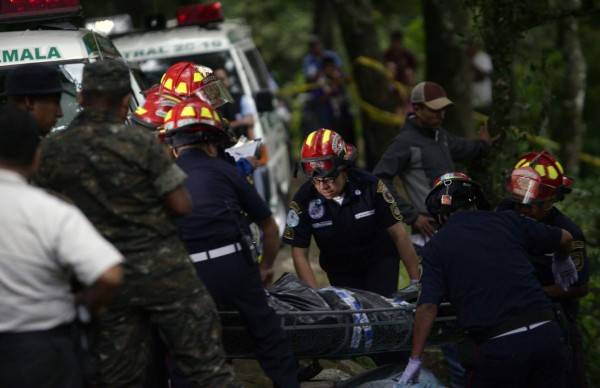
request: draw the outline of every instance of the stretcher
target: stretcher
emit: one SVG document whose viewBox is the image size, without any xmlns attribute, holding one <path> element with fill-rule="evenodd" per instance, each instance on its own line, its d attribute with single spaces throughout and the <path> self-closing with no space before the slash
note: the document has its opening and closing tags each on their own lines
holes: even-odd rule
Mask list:
<svg viewBox="0 0 600 388">
<path fill-rule="evenodd" d="M 312 311 L 280 311 L 279 305 L 274 306 L 284 331 L 291 345 L 294 357 L 301 358 L 340 359 L 379 353 L 410 350 L 411 346 L 415 304 L 401 301 L 392 301 L 374 294 L 353 290 L 353 294 L 356 303 L 349 303 L 346 309 L 327 309 Z M 254 358 L 254 346 L 237 311 L 220 311 L 220 316 L 223 330 L 222 337 L 226 353 L 229 358 Z M 442 303 L 427 343 L 429 347 L 459 341 L 464 335 L 458 325 L 456 317 L 449 303 Z M 360 302 L 365 293 L 370 299 L 375 295 L 391 307 L 364 308 L 364 305 L 373 305 L 373 303 Z M 344 306 L 343 302 L 347 302 L 345 290 L 329 288 L 324 290 L 329 292 L 327 297 L 331 302 L 331 295 L 339 297 L 340 303 L 334 306 Z M 326 294 L 320 291 L 320 295 Z"/>
</svg>

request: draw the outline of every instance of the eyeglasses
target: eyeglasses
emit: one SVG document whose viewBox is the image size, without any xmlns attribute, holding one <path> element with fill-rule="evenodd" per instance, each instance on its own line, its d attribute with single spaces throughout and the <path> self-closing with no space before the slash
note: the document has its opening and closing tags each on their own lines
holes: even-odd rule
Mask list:
<svg viewBox="0 0 600 388">
<path fill-rule="evenodd" d="M 316 186 L 320 184 L 329 185 L 334 184 L 337 178 L 337 176 L 333 177 L 319 178 L 312 178 L 312 184 Z"/>
</svg>

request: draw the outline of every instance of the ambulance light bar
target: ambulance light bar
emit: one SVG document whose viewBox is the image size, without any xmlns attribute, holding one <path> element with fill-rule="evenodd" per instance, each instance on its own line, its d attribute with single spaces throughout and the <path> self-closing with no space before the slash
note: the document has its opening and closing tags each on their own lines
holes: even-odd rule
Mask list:
<svg viewBox="0 0 600 388">
<path fill-rule="evenodd" d="M 29 21 L 38 21 L 68 17 L 80 16 L 82 12 L 82 6 L 80 0 L 0 0 L 0 22 L 5 23 L 15 23 Z"/>
<path fill-rule="evenodd" d="M 176 12 L 177 26 L 197 25 L 202 25 L 214 22 L 220 22 L 224 20 L 221 4 L 220 2 L 213 3 L 202 5 L 187 6 L 179 8 Z"/>
</svg>

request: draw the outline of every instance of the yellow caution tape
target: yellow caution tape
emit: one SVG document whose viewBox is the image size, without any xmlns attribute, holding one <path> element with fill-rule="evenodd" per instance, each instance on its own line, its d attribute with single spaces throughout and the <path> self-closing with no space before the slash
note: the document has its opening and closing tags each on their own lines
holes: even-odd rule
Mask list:
<svg viewBox="0 0 600 388">
<path fill-rule="evenodd" d="M 521 132 L 519 128 L 515 126 L 511 126 L 510 130 L 517 135 L 523 135 L 530 143 L 542 146 L 551 150 L 556 151 L 560 150 L 561 147 L 560 144 L 547 138 L 538 135 L 534 135 L 527 133 Z M 580 158 L 581 161 L 594 167 L 600 168 L 600 158 L 590 155 L 586 153 L 581 153 Z M 473 112 L 472 116 L 474 120 L 482 122 L 488 122 L 489 116 L 482 114 L 478 112 Z"/>
</svg>

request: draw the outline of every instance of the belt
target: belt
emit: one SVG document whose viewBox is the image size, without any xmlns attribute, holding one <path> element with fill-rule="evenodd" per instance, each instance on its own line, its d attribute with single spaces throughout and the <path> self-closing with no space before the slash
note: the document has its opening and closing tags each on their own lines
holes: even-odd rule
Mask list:
<svg viewBox="0 0 600 388">
<path fill-rule="evenodd" d="M 518 332 L 530 330 L 537 324 L 546 323 L 547 321 L 554 320 L 555 316 L 553 310 L 549 309 L 543 309 L 545 310 L 540 310 L 523 313 L 509 318 L 497 325 L 493 327 L 480 332 L 470 333 L 466 334 L 473 337 L 478 344 L 480 344 L 490 339 Z"/>
<path fill-rule="evenodd" d="M 541 322 L 539 322 L 534 324 L 523 326 L 519 328 L 509 331 L 491 338 L 492 339 L 498 338 L 518 333 L 527 331 L 532 330 L 536 328 L 549 322 L 551 321 L 549 320 Z"/>
<path fill-rule="evenodd" d="M 190 259 L 194 262 L 200 262 L 228 255 L 236 252 L 241 251 L 241 247 L 240 243 L 234 243 L 210 250 L 202 252 L 195 253 L 190 255 Z"/>
</svg>

